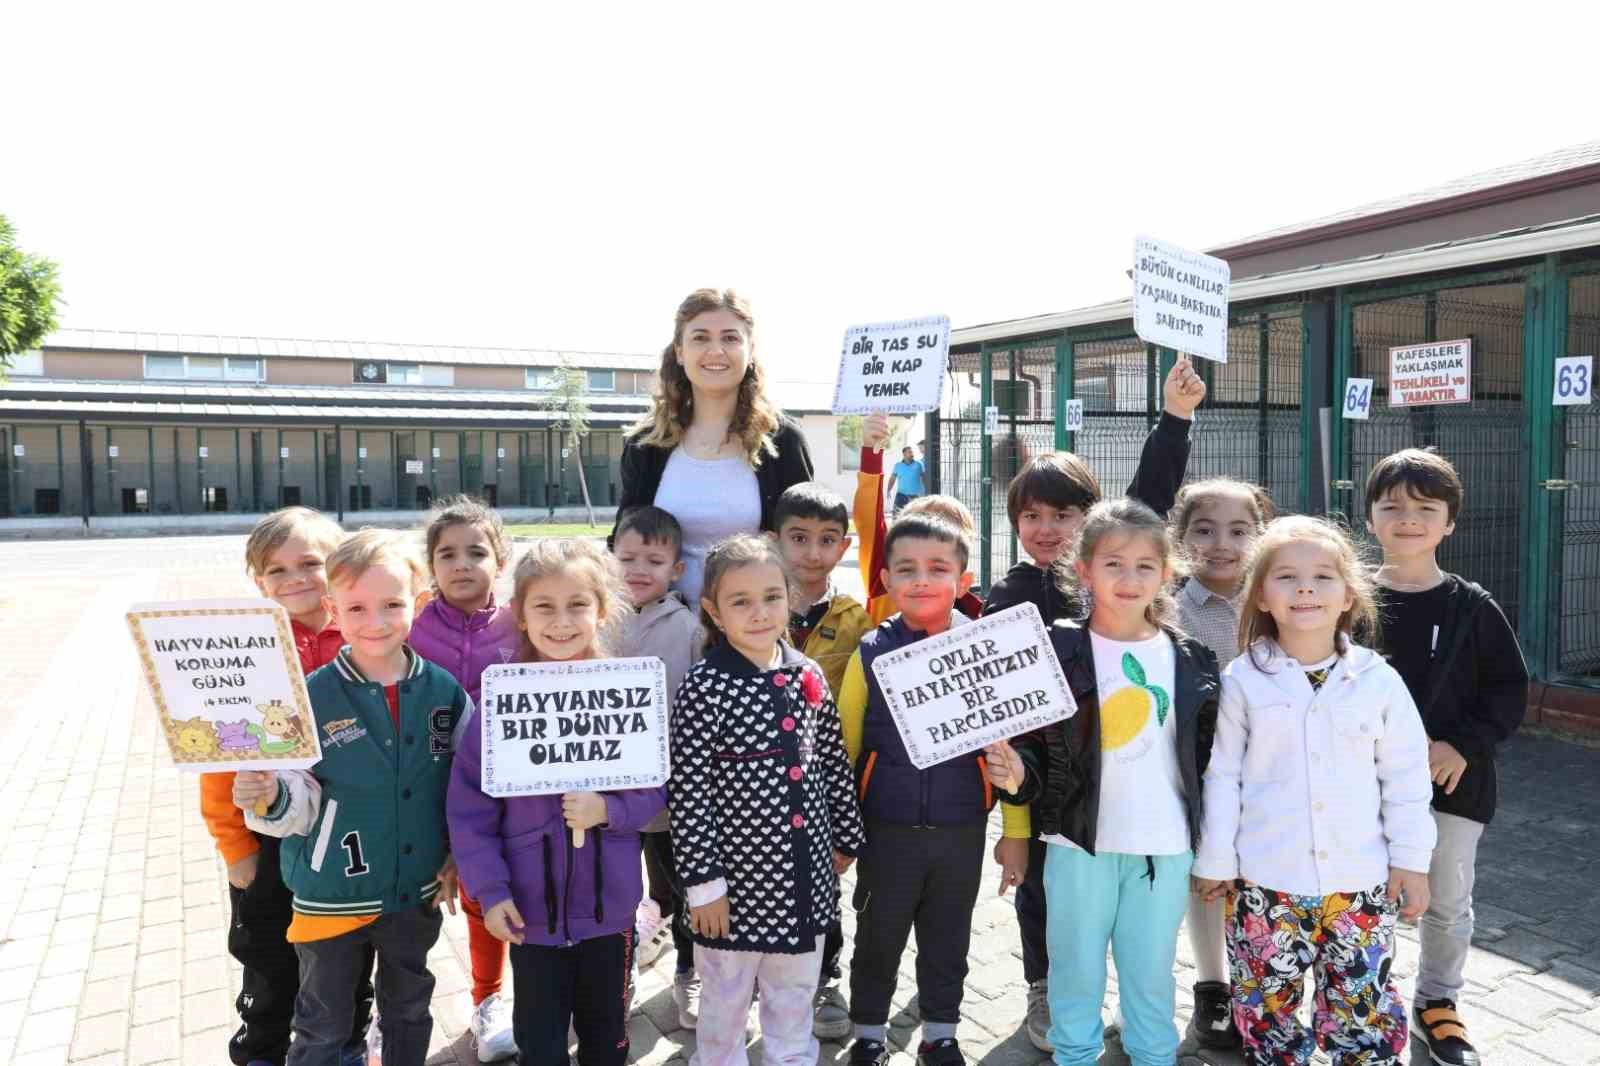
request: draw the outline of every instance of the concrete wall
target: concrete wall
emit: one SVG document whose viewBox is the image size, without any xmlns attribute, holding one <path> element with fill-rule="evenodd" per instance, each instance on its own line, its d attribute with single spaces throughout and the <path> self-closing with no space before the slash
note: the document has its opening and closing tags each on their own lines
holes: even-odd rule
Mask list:
<svg viewBox="0 0 1600 1066">
<path fill-rule="evenodd" d="M 62 350 L 50 349 L 43 353 L 43 378 L 57 378 L 98 380 L 138 380 L 143 378 L 143 359 L 140 353 Z"/>
<path fill-rule="evenodd" d="M 266 383 L 274 385 L 354 385 L 353 363 L 349 360 L 329 360 L 286 358 L 267 358 L 265 367 Z"/>
</svg>

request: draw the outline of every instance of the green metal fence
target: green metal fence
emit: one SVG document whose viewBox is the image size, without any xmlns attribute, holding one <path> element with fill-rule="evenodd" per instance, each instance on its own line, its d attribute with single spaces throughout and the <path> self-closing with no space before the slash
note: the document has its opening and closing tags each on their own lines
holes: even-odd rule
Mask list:
<svg viewBox="0 0 1600 1066">
<path fill-rule="evenodd" d="M 1554 409 L 1552 458 L 1558 463 L 1547 494 L 1552 506 L 1552 529 L 1557 540 L 1550 557 L 1560 577 L 1549 584 L 1550 638 L 1554 641 L 1553 666 L 1557 675 L 1569 680 L 1600 681 L 1600 409 L 1591 404 Z M 1600 355 L 1600 263 L 1580 266 L 1566 281 L 1565 355 Z"/>
</svg>

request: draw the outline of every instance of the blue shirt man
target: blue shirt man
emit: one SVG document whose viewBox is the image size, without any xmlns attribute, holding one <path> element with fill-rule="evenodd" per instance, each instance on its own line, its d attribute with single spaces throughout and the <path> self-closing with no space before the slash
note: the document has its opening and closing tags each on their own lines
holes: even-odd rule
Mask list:
<svg viewBox="0 0 1600 1066">
<path fill-rule="evenodd" d="M 893 468 L 887 487 L 894 500 L 893 509 L 897 512 L 911 500 L 925 493 L 924 481 L 925 473 L 922 463 L 916 460 L 912 448 L 908 446 L 902 449 L 902 458 Z"/>
</svg>

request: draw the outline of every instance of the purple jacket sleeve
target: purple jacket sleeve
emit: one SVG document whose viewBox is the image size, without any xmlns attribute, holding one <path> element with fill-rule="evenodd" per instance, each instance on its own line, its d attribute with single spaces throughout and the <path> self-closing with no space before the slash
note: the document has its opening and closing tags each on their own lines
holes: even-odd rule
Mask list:
<svg viewBox="0 0 1600 1066">
<path fill-rule="evenodd" d="M 640 830 L 666 807 L 666 786 L 652 788 L 623 790 L 601 793 L 606 805 L 608 828 L 617 831 Z"/>
<path fill-rule="evenodd" d="M 500 832 L 504 801 L 485 795 L 481 789 L 481 727 L 476 709 L 472 714 L 454 756 L 447 796 L 447 821 L 452 852 L 457 864 L 461 881 L 467 892 L 485 911 L 511 897 L 510 873 Z"/>
</svg>

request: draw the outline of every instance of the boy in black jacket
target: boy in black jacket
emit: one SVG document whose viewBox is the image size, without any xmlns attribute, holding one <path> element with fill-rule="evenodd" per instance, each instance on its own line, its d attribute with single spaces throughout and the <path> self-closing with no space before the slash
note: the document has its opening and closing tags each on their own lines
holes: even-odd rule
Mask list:
<svg viewBox="0 0 1600 1066">
<path fill-rule="evenodd" d="M 1494 749 L 1517 730 L 1525 712 L 1528 676 L 1516 637 L 1497 603 L 1484 588 L 1439 568 L 1436 557 L 1439 544 L 1452 532 L 1464 498 L 1461 480 L 1449 461 L 1432 449 L 1404 449 L 1376 463 L 1364 491 L 1368 527 L 1383 548 L 1383 563 L 1376 575 L 1382 619 L 1381 648 L 1404 680 L 1421 714 L 1430 739 L 1429 761 L 1434 783 L 1433 809 L 1439 836 L 1429 872 L 1431 901 L 1419 924 L 1421 951 L 1414 1006 L 1415 1030 L 1427 1040 L 1433 1061 L 1444 1066 L 1478 1066 L 1480 1060 L 1455 1009 L 1473 931 L 1472 891 L 1477 844 L 1495 809 L 1497 788 Z"/>
<path fill-rule="evenodd" d="M 1033 458 L 1009 483 L 1007 498 L 1008 517 L 1028 558 L 1015 564 L 991 589 L 982 612 L 986 615 L 1025 602 L 1035 603 L 1046 625 L 1081 613 L 1058 585 L 1052 566 L 1061 555 L 1070 551 L 1084 516 L 1103 496 L 1097 478 L 1083 458 L 1068 452 L 1049 452 Z M 1190 450 L 1189 433 L 1195 410 L 1206 394 L 1206 386 L 1186 357 L 1180 357 L 1164 381 L 1164 413 L 1145 439 L 1138 466 L 1126 493 L 1165 518 L 1184 478 Z M 1047 996 L 1046 904 L 1043 880 L 1045 845 L 1036 837 L 1030 840 L 1004 838 L 997 843 L 993 857 L 1005 870 L 1004 884 L 1017 884 L 1017 907 L 1027 993 L 1026 1031 L 1035 1048 L 1048 1053 L 1050 1020 Z M 1225 993 L 1218 1004 L 1225 1019 L 1228 1005 Z"/>
</svg>

